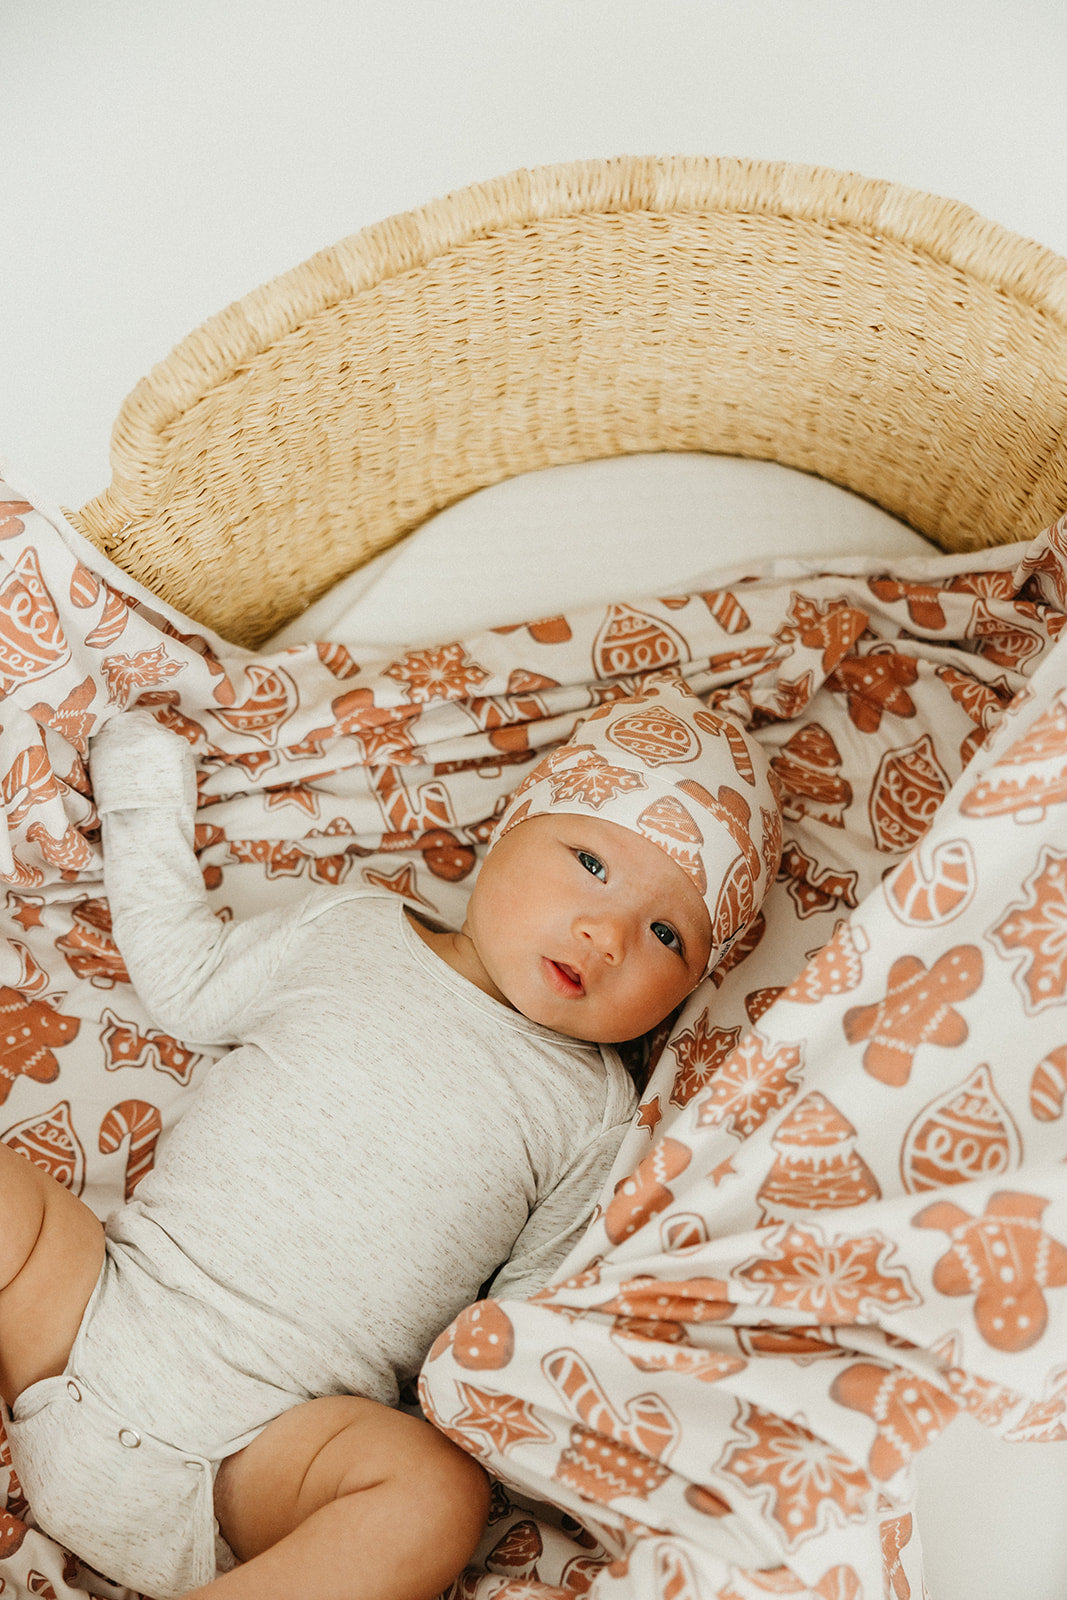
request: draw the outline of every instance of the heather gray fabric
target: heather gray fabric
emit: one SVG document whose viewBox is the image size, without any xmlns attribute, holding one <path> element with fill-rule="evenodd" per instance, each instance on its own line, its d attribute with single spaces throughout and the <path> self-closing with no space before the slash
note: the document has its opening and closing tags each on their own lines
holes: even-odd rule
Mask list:
<svg viewBox="0 0 1067 1600">
<path fill-rule="evenodd" d="M 66 1376 L 94 1398 L 70 1405 L 64 1379 L 28 1390 L 16 1408 L 17 1465 L 48 1499 L 51 1532 L 79 1547 L 67 1523 L 115 1528 L 114 1549 L 93 1558 L 110 1575 L 152 1594 L 179 1593 L 190 1584 L 188 1562 L 212 1540 L 210 1499 L 186 1486 L 205 1477 L 184 1463 L 214 1463 L 242 1446 L 273 1417 L 310 1396 L 349 1392 L 392 1404 L 438 1334 L 509 1256 L 493 1291 L 522 1296 L 543 1285 L 580 1236 L 605 1182 L 634 1105 L 633 1087 L 614 1050 L 563 1038 L 494 1001 L 454 972 L 419 939 L 396 896 L 375 891 L 316 888 L 296 907 L 244 923 L 222 923 L 210 912 L 190 842 L 194 804 L 189 747 L 147 718 L 115 718 L 91 752 L 94 786 L 105 829 L 105 880 L 118 942 L 139 995 L 157 1024 L 187 1042 L 240 1042 L 211 1068 L 133 1199 L 109 1218 L 107 1261 Z M 158 1570 L 126 1564 L 134 1505 L 139 1528 L 149 1503 L 158 1503 Z M 161 1449 L 114 1447 L 115 1419 Z M 66 1510 L 59 1483 L 71 1483 Z"/>
</svg>

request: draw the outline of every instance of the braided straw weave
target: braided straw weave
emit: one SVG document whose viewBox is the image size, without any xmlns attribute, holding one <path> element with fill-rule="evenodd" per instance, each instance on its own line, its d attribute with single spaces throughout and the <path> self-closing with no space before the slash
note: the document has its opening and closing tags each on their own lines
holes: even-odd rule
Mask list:
<svg viewBox="0 0 1067 1600">
<path fill-rule="evenodd" d="M 482 486 L 547 465 L 640 451 L 704 451 L 778 460 L 859 492 L 949 550 L 1031 537 L 1067 502 L 1067 262 L 951 201 L 831 169 L 730 159 L 617 158 L 520 171 L 364 229 L 241 299 L 188 335 L 128 396 L 113 429 L 111 485 L 72 519 L 129 573 L 235 641 L 255 645 L 339 578 L 455 500 Z"/>
</svg>

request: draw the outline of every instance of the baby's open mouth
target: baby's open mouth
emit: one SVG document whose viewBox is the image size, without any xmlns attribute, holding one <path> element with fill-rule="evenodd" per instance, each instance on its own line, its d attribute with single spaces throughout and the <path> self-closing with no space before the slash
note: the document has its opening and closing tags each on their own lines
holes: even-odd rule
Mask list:
<svg viewBox="0 0 1067 1600">
<path fill-rule="evenodd" d="M 565 994 L 576 996 L 584 992 L 584 984 L 580 972 L 567 964 L 546 958 L 546 962 L 555 979 L 555 986 Z"/>
</svg>

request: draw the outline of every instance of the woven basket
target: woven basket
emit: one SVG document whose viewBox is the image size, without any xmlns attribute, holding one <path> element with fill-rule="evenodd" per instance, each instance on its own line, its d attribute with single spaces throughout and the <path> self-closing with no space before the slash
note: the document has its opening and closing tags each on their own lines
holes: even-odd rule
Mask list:
<svg viewBox="0 0 1067 1600">
<path fill-rule="evenodd" d="M 951 201 L 830 169 L 739 160 L 619 158 L 520 171 L 363 230 L 236 302 L 192 333 L 126 399 L 113 430 L 111 485 L 72 519 L 129 573 L 234 641 L 254 645 L 348 572 L 471 490 L 535 468 L 638 451 L 703 451 L 769 459 L 806 470 L 864 495 L 949 550 L 1028 538 L 1061 511 L 1067 498 L 1067 262 Z"/>
</svg>

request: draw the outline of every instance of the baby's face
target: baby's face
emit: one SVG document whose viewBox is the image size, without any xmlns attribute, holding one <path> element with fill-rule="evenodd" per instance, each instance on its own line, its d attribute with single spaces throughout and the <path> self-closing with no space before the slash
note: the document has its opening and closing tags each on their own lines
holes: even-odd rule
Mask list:
<svg viewBox="0 0 1067 1600">
<path fill-rule="evenodd" d="M 577 814 L 546 814 L 524 821 L 504 835 L 491 850 L 476 881 L 464 927 L 487 974 L 501 998 L 531 1020 L 577 1039 L 609 1043 L 637 1037 L 659 1022 L 690 992 L 704 973 L 710 954 L 711 925 L 706 906 L 690 878 L 658 846 L 616 823 Z"/>
</svg>

